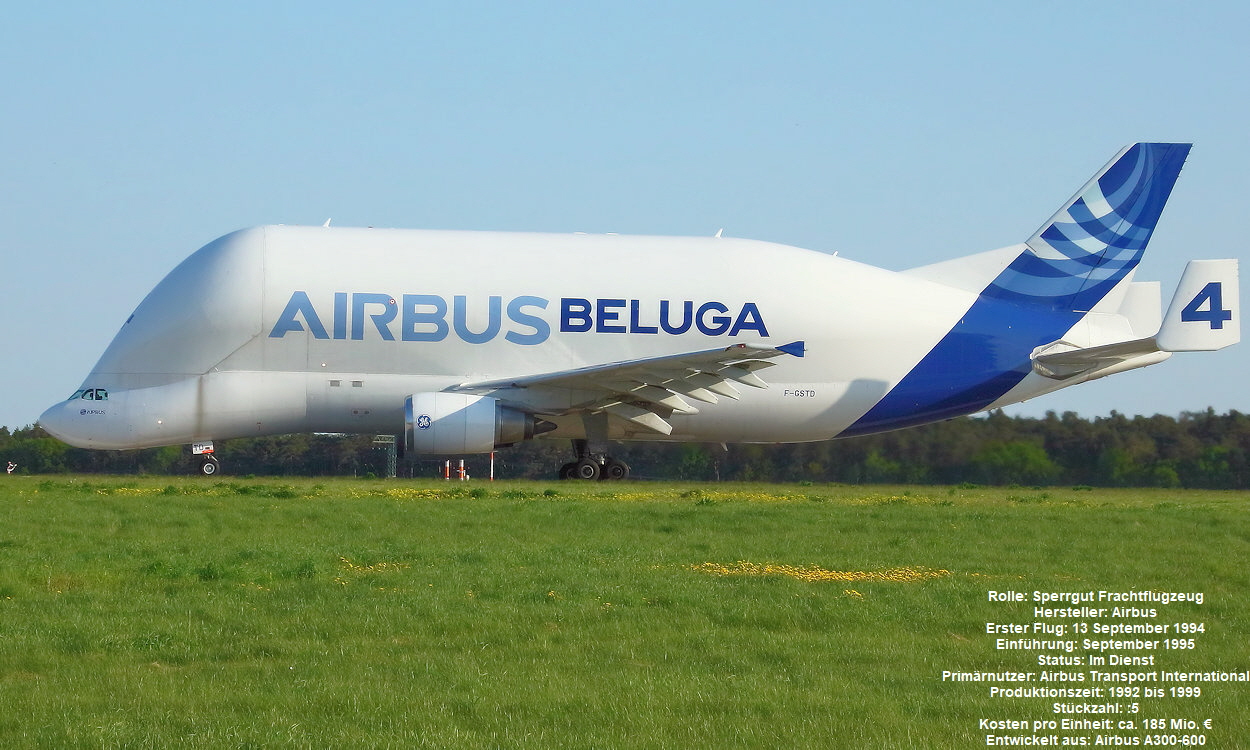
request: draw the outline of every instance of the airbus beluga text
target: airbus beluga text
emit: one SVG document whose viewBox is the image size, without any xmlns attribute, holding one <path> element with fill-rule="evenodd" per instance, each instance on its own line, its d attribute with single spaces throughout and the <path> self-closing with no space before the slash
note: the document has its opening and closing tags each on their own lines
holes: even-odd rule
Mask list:
<svg viewBox="0 0 1250 750">
<path fill-rule="evenodd" d="M 1134 273 L 1189 151 L 1189 144 L 1138 143 L 1122 150 L 1024 244 L 896 273 L 813 251 L 744 239 L 460 232 L 269 226 L 235 232 L 212 242 L 183 261 L 140 303 L 73 397 L 46 410 L 39 422 L 49 433 L 77 447 L 120 450 L 190 442 L 205 474 L 217 472 L 213 440 L 305 431 L 402 434 L 406 452 L 421 455 L 478 453 L 537 437 L 571 439 L 578 458 L 560 469 L 563 477 L 622 478 L 629 468 L 605 453 L 610 440 L 650 440 L 765 443 L 811 441 L 896 429 L 994 408 L 1096 378 L 1160 362 L 1174 351 L 1215 350 L 1239 341 L 1238 272 L 1236 259 L 1190 261 L 1164 315 L 1158 283 L 1133 282 Z M 786 270 L 786 284 L 769 283 L 761 263 Z"/>
</svg>

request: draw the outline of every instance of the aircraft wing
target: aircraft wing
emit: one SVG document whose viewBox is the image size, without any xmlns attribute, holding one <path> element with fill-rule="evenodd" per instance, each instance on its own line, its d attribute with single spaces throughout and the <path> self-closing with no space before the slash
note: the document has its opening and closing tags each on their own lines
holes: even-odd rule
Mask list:
<svg viewBox="0 0 1250 750">
<path fill-rule="evenodd" d="M 524 389 L 566 392 L 569 406 L 561 412 L 602 412 L 665 435 L 673 431 L 667 420 L 672 414 L 696 414 L 699 410 L 686 399 L 715 404 L 721 397 L 736 399 L 741 395 L 735 384 L 765 389 L 768 384 L 755 373 L 776 363 L 767 360 L 784 355 L 803 357 L 804 342 L 798 341 L 780 346 L 742 343 L 731 346 L 671 355 L 629 360 L 516 378 L 465 383 L 447 390 L 460 392 L 487 393 L 510 389 Z"/>
</svg>

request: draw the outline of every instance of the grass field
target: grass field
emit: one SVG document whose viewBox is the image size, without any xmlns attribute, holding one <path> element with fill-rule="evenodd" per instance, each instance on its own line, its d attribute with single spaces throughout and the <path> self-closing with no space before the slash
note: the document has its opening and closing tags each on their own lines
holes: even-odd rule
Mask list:
<svg viewBox="0 0 1250 750">
<path fill-rule="evenodd" d="M 1250 497 L 1247 493 L 919 487 L 522 483 L 10 476 L 0 483 L 0 747 L 340 747 L 715 748 L 738 747 L 955 748 L 986 746 L 980 718 L 1052 718 L 1049 699 L 990 699 L 983 685 L 942 683 L 942 670 L 1030 669 L 1030 655 L 995 651 L 986 621 L 1032 618 L 1032 610 L 987 602 L 988 589 L 1204 591 L 1204 605 L 1172 608 L 1206 624 L 1194 651 L 1161 657 L 1169 670 L 1250 669 Z M 1213 720 L 1207 747 L 1237 747 L 1250 733 L 1250 686 L 1219 683 L 1195 699 L 1148 701 L 1150 716 Z"/>
</svg>

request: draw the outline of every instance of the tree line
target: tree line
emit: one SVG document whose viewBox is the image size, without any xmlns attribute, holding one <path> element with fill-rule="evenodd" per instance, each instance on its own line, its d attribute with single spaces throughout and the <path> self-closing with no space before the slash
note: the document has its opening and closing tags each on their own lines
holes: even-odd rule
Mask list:
<svg viewBox="0 0 1250 750">
<path fill-rule="evenodd" d="M 1128 417 L 1113 411 L 1109 417 L 1085 419 L 1072 412 L 1048 412 L 1044 418 L 1010 417 L 999 411 L 883 434 L 811 443 L 772 445 L 676 444 L 632 441 L 614 446 L 612 454 L 630 465 L 633 478 L 711 481 L 802 481 L 862 484 L 884 483 L 1129 486 L 1250 489 L 1250 416 L 1233 411 L 1221 415 L 1209 410 L 1172 416 Z M 391 446 L 370 435 L 301 435 L 219 441 L 216 453 L 226 475 L 388 476 Z M 187 474 L 196 471 L 186 445 L 133 451 L 90 451 L 66 446 L 35 425 L 13 430 L 0 426 L 0 466 L 16 463 L 15 473 Z M 568 442 L 538 440 L 497 451 L 494 467 L 497 478 L 553 478 L 560 464 L 573 458 Z M 397 461 L 399 476 L 441 476 L 443 459 L 421 458 Z M 484 478 L 490 469 L 488 456 L 465 456 L 466 469 L 471 477 Z"/>
</svg>

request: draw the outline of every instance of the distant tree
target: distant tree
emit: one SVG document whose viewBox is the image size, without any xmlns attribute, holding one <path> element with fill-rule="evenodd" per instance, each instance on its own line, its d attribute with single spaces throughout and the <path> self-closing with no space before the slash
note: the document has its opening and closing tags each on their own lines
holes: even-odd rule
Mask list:
<svg viewBox="0 0 1250 750">
<path fill-rule="evenodd" d="M 1072 412 L 1048 413 L 1041 419 L 1010 417 L 997 410 L 984 416 L 958 418 L 911 429 L 847 439 L 784 445 L 676 444 L 647 441 L 621 443 L 612 448 L 613 455 L 631 465 L 634 478 L 716 480 L 948 483 L 1037 484 L 1062 483 L 1119 486 L 1250 488 L 1250 416 L 1234 411 L 1221 415 L 1210 409 L 1173 416 L 1127 417 L 1116 412 L 1087 421 Z M 217 452 L 228 474 L 385 476 L 387 452 L 369 435 L 288 435 L 218 441 Z M 132 451 L 92 451 L 69 447 L 52 438 L 37 425 L 14 429 L 0 426 L 0 461 L 16 461 L 22 473 L 192 473 L 197 465 L 184 445 Z M 496 452 L 497 476 L 547 479 L 574 455 L 566 441 L 535 440 Z M 399 475 L 439 476 L 444 458 L 419 458 L 399 462 Z M 487 456 L 466 456 L 466 465 L 473 476 L 485 476 L 490 469 Z"/>
<path fill-rule="evenodd" d="M 1002 485 L 1016 484 L 1023 485 L 1043 485 L 1052 483 L 1060 476 L 1061 468 L 1051 460 L 1043 447 L 1034 443 L 1015 440 L 1004 442 L 989 442 L 973 459 L 972 466 L 982 481 L 989 484 Z"/>
</svg>

